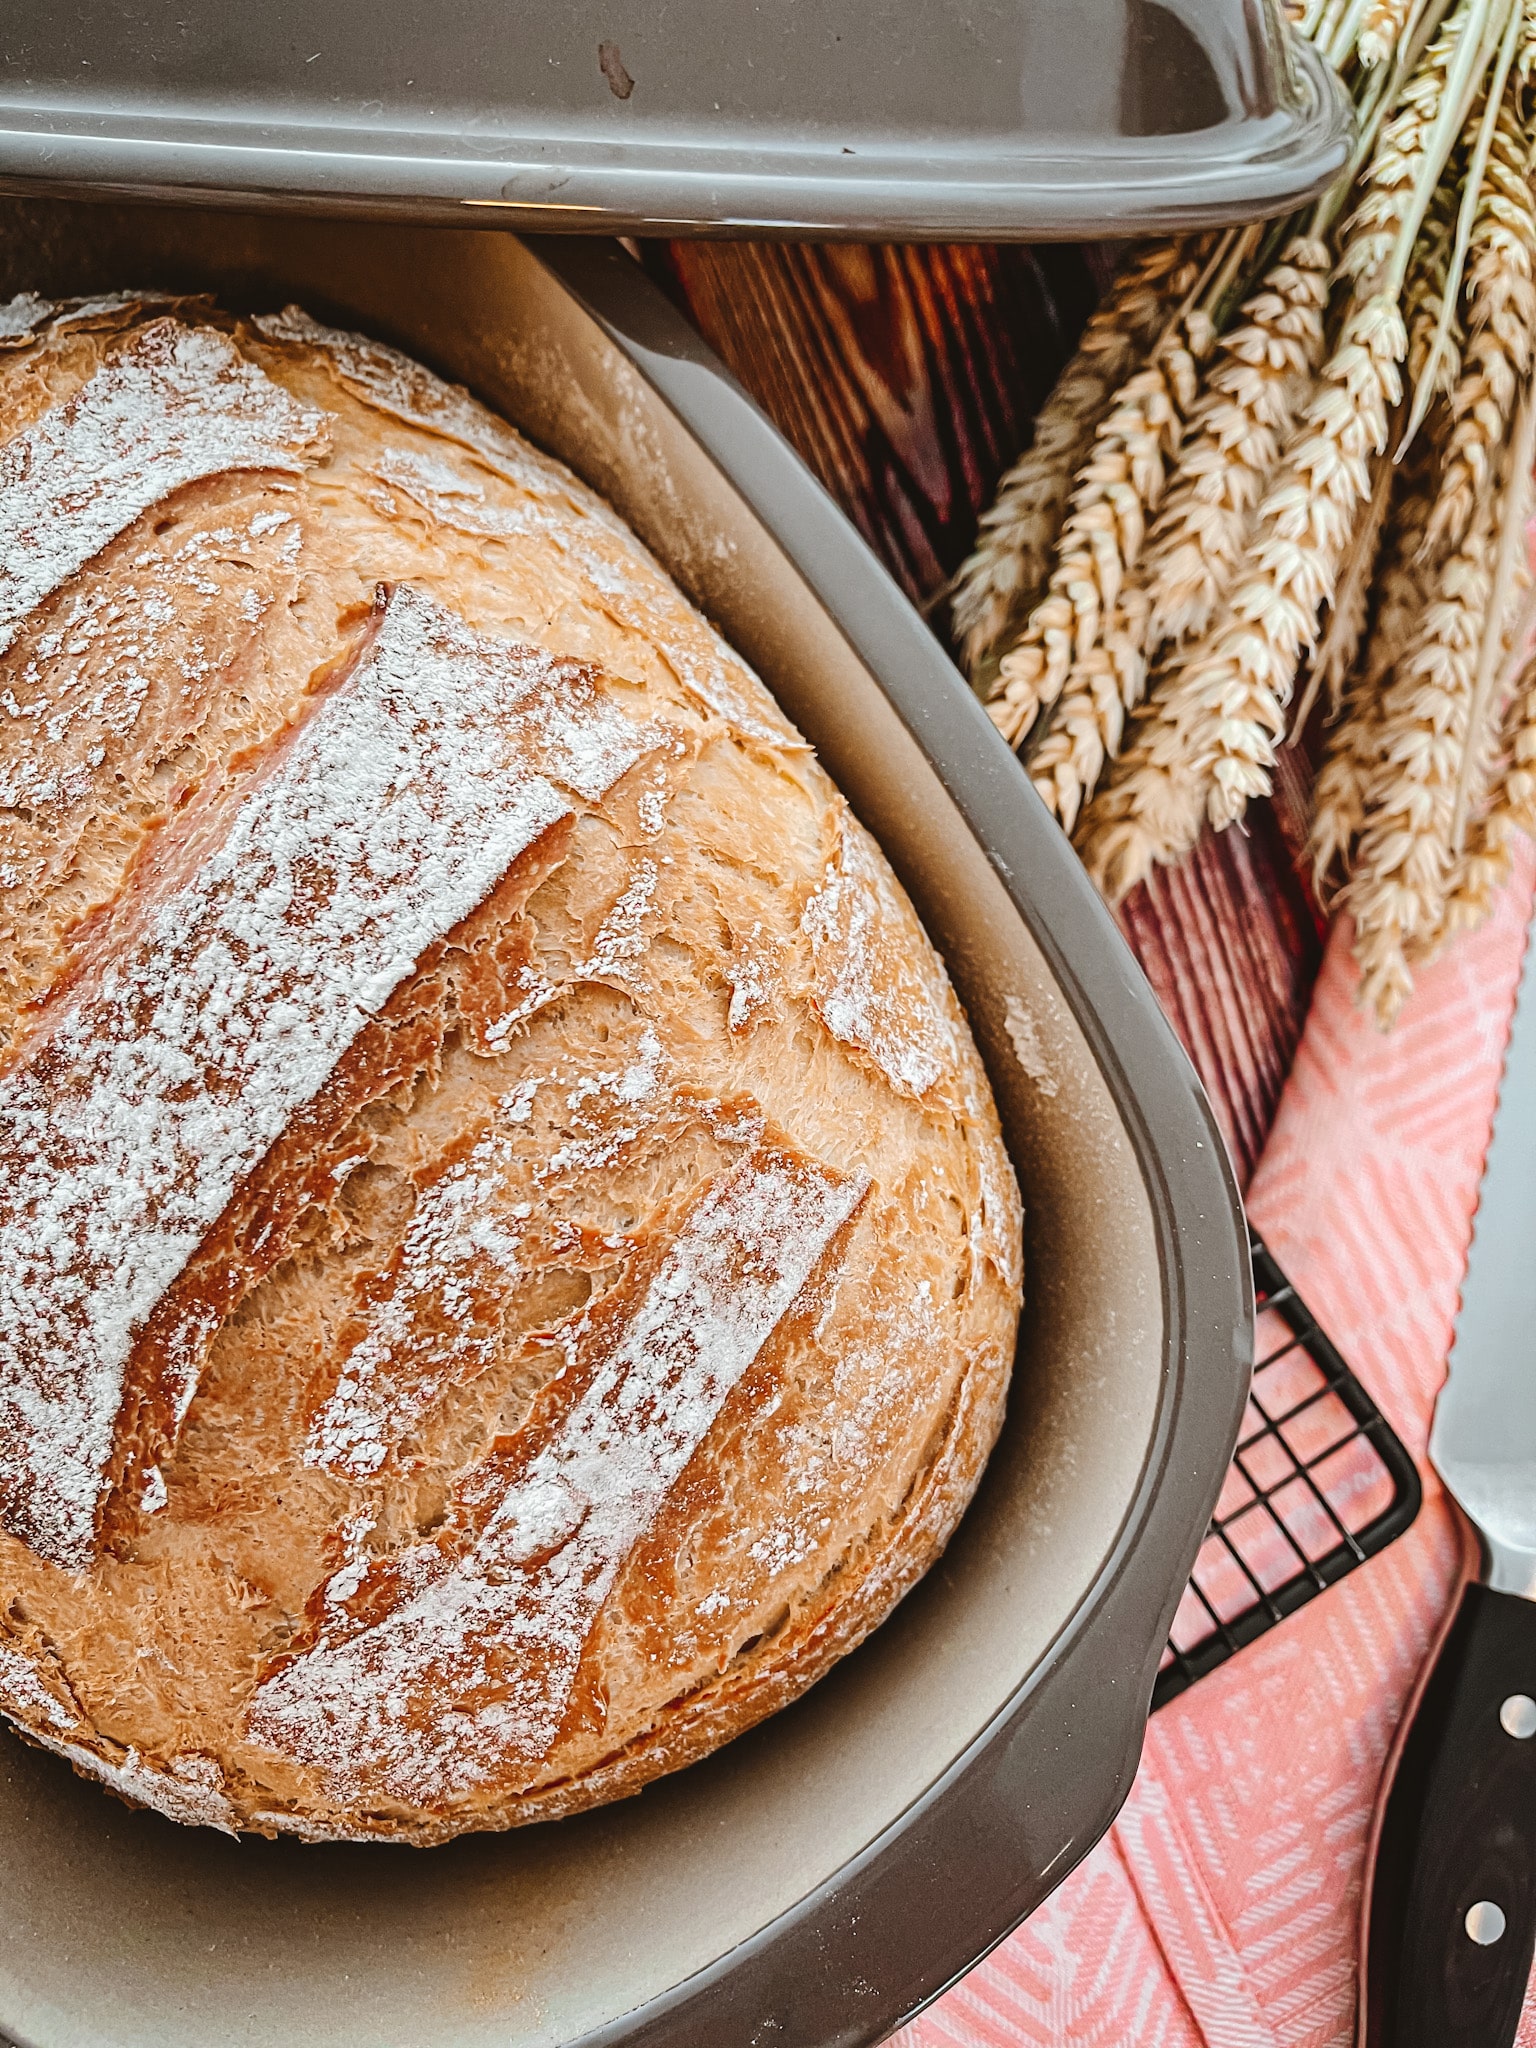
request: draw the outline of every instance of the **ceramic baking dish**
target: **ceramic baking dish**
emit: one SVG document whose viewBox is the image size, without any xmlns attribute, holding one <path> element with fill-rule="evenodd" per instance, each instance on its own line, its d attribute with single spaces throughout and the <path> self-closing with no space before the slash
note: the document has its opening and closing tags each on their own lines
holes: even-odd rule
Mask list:
<svg viewBox="0 0 1536 2048">
<path fill-rule="evenodd" d="M 470 386 L 604 491 L 763 674 L 888 852 L 946 957 L 991 1072 L 1028 1209 L 1027 1302 L 1009 1419 L 977 1500 L 945 1558 L 883 1629 L 799 1704 L 704 1763 L 598 1814 L 427 1851 L 232 1841 L 127 1810 L 50 1758 L 0 1733 L 0 2032 L 26 2048 L 341 2048 L 668 2044 L 668 2048 L 810 2048 L 877 2041 L 1034 1908 L 1108 1826 L 1134 1775 L 1159 1651 L 1229 1458 L 1251 1359 L 1251 1284 L 1236 1192 L 1210 1109 L 1126 947 L 1019 768 L 911 608 L 797 459 L 630 259 L 610 244 L 48 202 L 0 204 L 0 291 L 74 292 L 139 283 L 212 287 L 237 306 L 305 305 L 399 343 Z M 1021 1058 L 1004 1025 L 1010 1002 L 1032 1027 Z"/>
<path fill-rule="evenodd" d="M 1286 35 L 1276 0 L 760 0 L 676 0 L 619 6 L 608 0 L 512 5 L 496 0 L 270 0 L 244 7 L 208 0 L 0 0 L 0 177 L 167 195 L 236 194 L 294 207 L 464 222 L 468 208 L 524 230 L 959 238 L 1120 235 L 1288 211 L 1338 174 L 1350 147 L 1350 101 L 1313 46 Z"/>
</svg>

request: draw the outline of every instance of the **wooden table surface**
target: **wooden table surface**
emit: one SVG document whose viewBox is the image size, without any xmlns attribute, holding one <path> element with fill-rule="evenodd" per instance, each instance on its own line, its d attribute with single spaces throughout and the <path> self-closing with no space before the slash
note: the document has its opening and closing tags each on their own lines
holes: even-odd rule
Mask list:
<svg viewBox="0 0 1536 2048">
<path fill-rule="evenodd" d="M 966 553 L 999 474 L 1027 442 L 1033 416 L 1072 346 L 1115 252 L 1074 246 L 892 245 L 660 241 L 640 245 L 644 263 L 779 426 L 917 603 L 931 603 Z M 1208 836 L 1185 862 L 1135 892 L 1122 908 L 1121 924 L 1210 1092 L 1244 1183 L 1258 1159 L 1297 1040 L 1321 955 L 1322 920 L 1293 863 L 1311 765 L 1301 750 L 1285 756 L 1274 802 L 1251 807 L 1245 829 Z M 936 632 L 947 633 L 942 599 L 931 610 Z"/>
</svg>

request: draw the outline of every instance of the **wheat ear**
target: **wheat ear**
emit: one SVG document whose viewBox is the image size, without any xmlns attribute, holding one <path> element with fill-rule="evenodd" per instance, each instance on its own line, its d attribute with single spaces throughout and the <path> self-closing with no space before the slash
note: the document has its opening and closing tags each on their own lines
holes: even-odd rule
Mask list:
<svg viewBox="0 0 1536 2048">
<path fill-rule="evenodd" d="M 1105 633 L 1105 646 L 1077 665 L 1046 737 L 1030 766 L 1036 785 L 1068 830 L 1120 741 L 1124 716 L 1139 696 L 1146 666 L 1140 641 L 1145 630 L 1146 654 L 1204 626 L 1236 566 L 1252 512 L 1322 350 L 1329 258 L 1325 244 L 1312 238 L 1293 241 L 1244 308 L 1245 321 L 1220 339 L 1207 393 L 1192 416 L 1164 502 L 1148 537 L 1140 589 L 1121 590 L 1119 633 Z"/>
<path fill-rule="evenodd" d="M 1523 615 L 1523 629 L 1511 637 L 1517 663 L 1500 735 L 1499 756 L 1483 814 L 1474 821 L 1469 831 L 1464 870 L 1448 895 L 1445 922 L 1447 933 L 1474 928 L 1486 918 L 1510 871 L 1516 832 L 1536 837 L 1536 649 L 1527 646 L 1536 617 L 1529 605 Z"/>
<path fill-rule="evenodd" d="M 1051 725 L 1030 763 L 1031 779 L 1066 830 L 1073 829 L 1082 801 L 1095 787 L 1106 758 L 1117 750 L 1126 713 L 1139 701 L 1145 676 L 1144 646 L 1149 606 L 1135 575 L 1148 513 L 1157 509 L 1169 464 L 1179 445 L 1185 410 L 1194 402 L 1197 374 L 1193 353 L 1175 340 L 1130 385 L 1105 424 L 1064 530 L 1060 569 L 1076 599 L 1080 634 Z M 1026 645 L 1006 656 L 1000 672 L 1006 694 L 1024 674 L 1033 690 L 1039 674 L 1036 652 Z M 1081 602 L 1081 594 L 1090 588 L 1099 602 L 1096 614 Z M 1091 561 L 1082 542 L 1094 544 Z"/>
<path fill-rule="evenodd" d="M 1483 52 L 1485 72 L 1479 87 L 1474 66 L 1466 89 L 1470 93 L 1475 86 L 1483 102 L 1475 120 L 1446 159 L 1465 149 L 1466 163 L 1438 324 L 1425 373 L 1414 391 L 1405 438 L 1411 442 L 1435 398 L 1439 380 L 1436 372 L 1459 309 L 1461 289 L 1474 228 L 1479 216 L 1486 175 L 1505 102 L 1507 85 L 1513 75 L 1522 18 L 1522 0 L 1502 0 L 1506 13 L 1491 71 L 1486 70 L 1486 47 Z M 1500 0 L 1486 0 L 1485 32 L 1499 19 Z"/>
<path fill-rule="evenodd" d="M 1491 487 L 1492 471 L 1508 438 L 1518 388 L 1530 366 L 1536 321 L 1536 213 L 1526 175 L 1530 154 L 1513 93 L 1507 93 L 1501 107 L 1472 230 L 1467 273 L 1468 338 L 1464 369 L 1451 396 L 1452 427 L 1440 496 L 1431 518 L 1426 545 L 1454 547 L 1465 534 L 1475 506 Z"/>
<path fill-rule="evenodd" d="M 1242 309 L 1243 320 L 1218 340 L 1205 394 L 1196 407 L 1164 500 L 1147 540 L 1143 576 L 1150 602 L 1148 654 L 1204 632 L 1241 558 L 1251 517 L 1321 359 L 1331 257 L 1325 241 L 1296 237 Z"/>
<path fill-rule="evenodd" d="M 1003 656 L 998 673 L 998 693 L 987 708 L 995 723 L 1013 745 L 1026 735 L 1043 706 L 1054 704 L 1071 675 L 1102 674 L 1101 653 L 1116 661 L 1104 640 L 1117 637 L 1131 616 L 1118 601 L 1144 540 L 1147 512 L 1160 500 L 1168 463 L 1182 435 L 1184 409 L 1194 401 L 1196 374 L 1193 354 L 1173 336 L 1147 365 L 1127 382 L 1100 424 L 1071 499 L 1046 595 L 1032 612 L 1019 642 Z M 1134 653 L 1135 672 L 1127 671 L 1118 686 L 1133 699 L 1139 690 L 1139 644 Z"/>
<path fill-rule="evenodd" d="M 1207 243 L 1177 238 L 1144 244 L 1131 255 L 1088 322 L 1080 342 L 1038 416 L 1031 446 L 1001 479 L 995 501 L 981 519 L 977 546 L 955 575 L 951 615 L 964 666 L 973 679 L 1038 597 L 1047 579 L 1054 545 L 1076 474 L 1088 454 L 1095 431 L 1117 391 L 1151 350 L 1167 323 L 1171 308 L 1196 280 Z"/>
<path fill-rule="evenodd" d="M 1217 828 L 1235 820 L 1252 796 L 1267 793 L 1274 744 L 1284 733 L 1285 714 L 1301 653 L 1312 645 L 1321 606 L 1332 598 L 1338 565 L 1350 541 L 1357 513 L 1370 494 L 1370 458 L 1385 449 L 1388 416 L 1400 397 L 1399 367 L 1407 342 L 1396 301 L 1382 296 L 1351 313 L 1284 469 L 1260 509 L 1251 573 L 1232 593 L 1230 621 L 1207 655 L 1192 665 L 1187 684 L 1196 701 L 1194 723 L 1210 726 L 1210 820 Z"/>
<path fill-rule="evenodd" d="M 1369 293 L 1402 243 L 1416 209 L 1423 210 L 1431 195 L 1424 191 L 1425 170 L 1453 83 L 1459 76 L 1457 58 L 1467 59 L 1466 32 L 1471 25 L 1471 0 L 1463 0 L 1434 37 L 1377 138 L 1367 173 L 1362 201 L 1345 227 L 1345 248 L 1339 267 L 1342 275 L 1354 281 L 1363 296 Z M 1439 184 L 1439 166 L 1435 167 L 1434 184 Z"/>
<path fill-rule="evenodd" d="M 1291 715 L 1289 744 L 1300 740 L 1319 697 L 1325 694 L 1332 714 L 1338 715 L 1346 681 L 1355 665 L 1370 608 L 1370 595 L 1393 483 L 1394 464 L 1383 454 L 1373 464 L 1374 481 L 1367 506 L 1357 521 L 1338 570 L 1322 633 L 1308 660 L 1306 689 Z"/>
<path fill-rule="evenodd" d="M 1412 957 L 1439 925 L 1450 878 L 1451 842 L 1459 766 L 1466 745 L 1474 679 L 1487 628 L 1494 549 L 1492 507 L 1481 506 L 1462 542 L 1442 563 L 1418 639 L 1383 693 L 1377 763 L 1366 795 L 1367 816 L 1352 877 L 1341 898 L 1355 917 L 1354 951 L 1362 972 L 1360 999 L 1384 1027 L 1391 1024 L 1412 987 Z"/>
<path fill-rule="evenodd" d="M 1463 334 L 1457 321 L 1441 321 L 1448 284 L 1460 180 L 1450 173 L 1440 182 L 1424 220 L 1404 290 L 1404 313 L 1408 336 L 1406 371 L 1409 384 L 1417 389 L 1427 382 L 1433 394 L 1448 398 L 1460 375 Z"/>
<path fill-rule="evenodd" d="M 1370 491 L 1370 462 L 1385 446 L 1388 416 L 1401 395 L 1399 370 L 1406 339 L 1394 294 L 1355 308 L 1292 437 L 1286 456 L 1259 509 L 1251 552 L 1205 642 L 1165 679 L 1135 749 L 1088 821 L 1083 856 L 1113 901 L 1155 864 L 1179 857 L 1193 844 L 1205 816 L 1218 827 L 1234 821 L 1252 796 L 1266 791 L 1300 656 L 1313 642 L 1319 610 L 1329 598 L 1360 507 Z"/>
<path fill-rule="evenodd" d="M 1496 516 L 1497 550 L 1489 618 L 1469 709 L 1467 742 L 1459 769 L 1451 837 L 1450 878 L 1438 928 L 1420 950 L 1426 958 L 1456 932 L 1473 928 L 1485 919 L 1509 871 L 1514 828 L 1507 785 L 1521 737 L 1520 726 L 1501 736 L 1500 699 L 1508 693 L 1509 667 L 1521 659 L 1532 628 L 1527 533 L 1533 502 L 1532 462 L 1536 452 L 1536 403 L 1527 380 L 1508 454 L 1506 481 Z M 1509 749 L 1501 763 L 1501 737 Z"/>
<path fill-rule="evenodd" d="M 1356 45 L 1356 52 L 1361 66 L 1368 70 L 1376 68 L 1393 55 L 1406 25 L 1411 8 L 1411 0 L 1372 0 L 1363 19 Z"/>
<path fill-rule="evenodd" d="M 1536 647 L 1529 644 L 1536 627 L 1536 617 L 1528 601 L 1522 616 L 1522 629 L 1514 637 L 1514 654 L 1517 666 L 1503 722 L 1503 760 L 1484 823 L 1498 815 L 1511 831 L 1518 830 L 1536 837 Z"/>
<path fill-rule="evenodd" d="M 1430 570 L 1422 546 L 1438 485 L 1438 453 L 1432 443 L 1420 440 L 1408 465 L 1398 471 L 1375 581 L 1375 611 L 1362 658 L 1346 691 L 1315 782 L 1308 855 L 1319 900 L 1326 901 L 1335 879 L 1347 879 L 1352 847 L 1364 823 L 1366 795 L 1380 751 L 1381 696 L 1385 680 L 1407 651 L 1427 603 Z"/>
<path fill-rule="evenodd" d="M 1384 451 L 1388 418 L 1401 399 L 1400 368 L 1408 345 L 1399 301 L 1415 240 L 1488 56 L 1484 35 L 1494 0 L 1463 0 L 1427 48 L 1402 93 L 1398 111 L 1375 140 L 1367 178 L 1367 198 L 1353 221 L 1342 271 L 1357 281 L 1340 340 L 1293 435 L 1280 471 L 1258 512 L 1250 558 L 1202 644 L 1188 651 L 1161 682 L 1134 744 L 1089 815 L 1082 837 L 1085 860 L 1112 901 L 1145 875 L 1153 863 L 1178 858 L 1193 844 L 1205 819 L 1218 828 L 1237 820 L 1253 795 L 1265 794 L 1300 656 L 1314 644 L 1319 611 L 1330 599 L 1359 508 L 1369 492 L 1371 457 Z"/>
</svg>

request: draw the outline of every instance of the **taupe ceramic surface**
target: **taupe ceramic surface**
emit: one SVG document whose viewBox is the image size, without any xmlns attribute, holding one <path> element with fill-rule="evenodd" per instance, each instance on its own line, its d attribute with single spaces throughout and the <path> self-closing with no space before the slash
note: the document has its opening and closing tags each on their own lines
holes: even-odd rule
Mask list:
<svg viewBox="0 0 1536 2048">
<path fill-rule="evenodd" d="M 979 1497 L 945 1559 L 878 1634 L 798 1705 L 703 1764 L 597 1815 L 426 1851 L 235 1842 L 128 1811 L 57 1762 L 0 1733 L 0 2032 L 28 2048 L 355 2048 L 643 2042 L 677 2048 L 804 2048 L 873 2042 L 969 1964 L 1059 1882 L 1110 1821 L 1134 1773 L 1158 1654 L 1226 1466 L 1251 1360 L 1251 1293 L 1235 1189 L 1211 1114 L 1137 967 L 1020 770 L 917 617 L 784 443 L 622 252 L 596 244 L 39 202 L 0 204 L 0 290 L 86 291 L 139 283 L 210 286 L 235 305 L 304 304 L 396 342 L 466 383 L 605 492 L 763 674 L 889 853 L 945 955 L 991 1071 L 1028 1208 L 1028 1297 L 1010 1417 Z M 1032 1016 L 1041 1054 L 1024 1072 L 1003 1026 L 1010 997 Z"/>
<path fill-rule="evenodd" d="M 464 221 L 467 207 L 527 230 L 965 237 L 1122 234 L 1289 210 L 1339 172 L 1349 147 L 1350 102 L 1313 48 L 1286 35 L 1274 0 L 725 0 L 561 0 L 558 6 L 486 0 L 266 0 L 0 0 L 0 177 L 164 194 L 235 194 L 294 206 Z"/>
</svg>

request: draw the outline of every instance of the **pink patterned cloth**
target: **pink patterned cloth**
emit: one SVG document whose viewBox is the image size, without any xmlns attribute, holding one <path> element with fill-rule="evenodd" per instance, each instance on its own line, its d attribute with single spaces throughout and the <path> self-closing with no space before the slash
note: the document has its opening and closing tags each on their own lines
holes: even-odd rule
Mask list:
<svg viewBox="0 0 1536 2048">
<path fill-rule="evenodd" d="M 1272 1136 L 1250 1191 L 1249 1208 L 1292 1280 L 1422 1464 L 1426 1502 L 1413 1528 L 1394 1545 L 1153 1718 L 1135 1787 L 1110 1834 L 1046 1904 L 984 1963 L 896 2038 L 911 2048 L 1348 2048 L 1354 2037 L 1357 1917 L 1364 1851 L 1380 1770 L 1405 1697 L 1451 1596 L 1460 1551 L 1456 1520 L 1424 1455 L 1432 1403 L 1444 1371 L 1536 875 L 1527 851 L 1491 922 L 1426 972 L 1396 1031 L 1384 1037 L 1356 1010 L 1348 931 L 1336 928 Z M 1517 2048 L 1536 2048 L 1536 1995 L 1529 1994 Z"/>
</svg>

